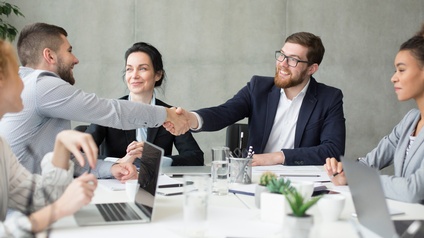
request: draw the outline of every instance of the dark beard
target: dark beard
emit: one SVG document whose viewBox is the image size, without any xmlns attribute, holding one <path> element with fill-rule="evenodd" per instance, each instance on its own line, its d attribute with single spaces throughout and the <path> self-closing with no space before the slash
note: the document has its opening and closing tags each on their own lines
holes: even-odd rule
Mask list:
<svg viewBox="0 0 424 238">
<path fill-rule="evenodd" d="M 76 84 L 75 83 L 75 80 L 71 72 L 71 70 L 64 65 L 61 60 L 58 60 L 58 72 L 57 72 L 60 78 L 65 81 L 72 85 Z"/>
</svg>

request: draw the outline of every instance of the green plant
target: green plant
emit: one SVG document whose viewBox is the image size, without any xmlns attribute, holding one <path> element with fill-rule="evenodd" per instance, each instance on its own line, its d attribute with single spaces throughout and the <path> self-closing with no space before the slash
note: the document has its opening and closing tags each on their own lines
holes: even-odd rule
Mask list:
<svg viewBox="0 0 424 238">
<path fill-rule="evenodd" d="M 0 2 L 0 38 L 3 39 L 8 39 L 9 41 L 13 41 L 17 35 L 18 31 L 15 27 L 8 23 L 4 20 L 4 16 L 9 17 L 9 15 L 13 13 L 15 15 L 24 17 L 18 6 L 5 2 Z"/>
<path fill-rule="evenodd" d="M 304 198 L 300 192 L 295 188 L 291 187 L 294 189 L 289 190 L 285 195 L 288 202 L 292 210 L 294 216 L 299 217 L 304 217 L 308 209 L 318 202 L 318 200 L 323 196 L 315 196 L 308 200 Z"/>
<path fill-rule="evenodd" d="M 294 189 L 295 188 L 291 186 L 291 184 L 290 180 L 282 178 L 278 179 L 275 177 L 270 180 L 267 186 L 267 189 L 272 193 L 276 193 L 285 195 L 286 194 Z"/>
<path fill-rule="evenodd" d="M 276 174 L 270 171 L 267 171 L 263 173 L 262 174 L 260 178 L 259 184 L 263 186 L 267 186 L 272 179 L 276 179 L 277 178 Z"/>
</svg>

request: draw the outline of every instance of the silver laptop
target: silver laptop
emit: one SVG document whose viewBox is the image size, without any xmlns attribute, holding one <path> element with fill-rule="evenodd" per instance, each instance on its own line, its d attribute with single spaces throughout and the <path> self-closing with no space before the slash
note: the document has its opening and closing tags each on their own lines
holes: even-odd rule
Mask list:
<svg viewBox="0 0 424 238">
<path fill-rule="evenodd" d="M 400 220 L 392 221 L 390 215 L 380 178 L 379 172 L 374 168 L 369 167 L 358 162 L 341 156 L 341 158 L 349 187 L 359 223 L 371 231 L 382 237 L 402 237 L 406 235 L 409 237 L 424 237 L 423 226 L 415 231 L 415 234 L 408 234 L 404 232 L 407 230 L 413 232 L 412 229 L 408 229 L 409 225 L 415 221 L 413 220 Z"/>
<path fill-rule="evenodd" d="M 142 162 L 138 179 L 140 186 L 133 202 L 112 203 L 96 204 L 90 204 L 84 207 L 74 214 L 75 220 L 79 226 L 102 225 L 117 224 L 146 223 L 151 221 L 154 208 L 155 198 L 158 182 L 158 178 L 160 174 L 160 170 L 161 160 L 164 152 L 163 149 L 156 146 L 148 142 L 144 142 L 143 154 L 141 160 Z"/>
<path fill-rule="evenodd" d="M 173 177 L 180 177 L 184 175 L 201 174 L 205 174 L 210 175 L 211 173 L 211 166 L 171 166 L 169 167 L 163 167 L 161 173 Z"/>
</svg>

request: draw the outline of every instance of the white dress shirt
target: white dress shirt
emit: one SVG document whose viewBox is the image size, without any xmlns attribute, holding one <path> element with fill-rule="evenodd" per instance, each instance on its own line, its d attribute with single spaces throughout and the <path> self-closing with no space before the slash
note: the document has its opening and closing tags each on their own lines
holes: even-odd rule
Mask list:
<svg viewBox="0 0 424 238">
<path fill-rule="evenodd" d="M 309 80 L 308 82 L 299 94 L 295 96 L 292 100 L 288 99 L 283 88 L 281 91 L 280 98 L 276 115 L 274 119 L 274 123 L 266 146 L 263 153 L 270 153 L 280 151 L 284 148 L 285 149 L 294 149 L 294 143 L 297 120 L 304 97 L 309 85 Z"/>
</svg>

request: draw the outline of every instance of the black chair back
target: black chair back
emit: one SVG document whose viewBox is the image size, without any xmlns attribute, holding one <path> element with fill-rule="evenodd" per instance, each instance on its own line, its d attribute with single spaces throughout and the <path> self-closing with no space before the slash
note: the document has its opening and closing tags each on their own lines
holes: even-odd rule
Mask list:
<svg viewBox="0 0 424 238">
<path fill-rule="evenodd" d="M 236 148 L 245 149 L 247 149 L 248 143 L 249 132 L 248 129 L 248 125 L 243 123 L 235 123 L 235 124 L 228 126 L 226 130 L 226 146 L 233 152 Z M 242 132 L 243 134 L 243 138 L 241 138 Z M 241 144 L 241 148 L 240 148 L 240 144 Z"/>
</svg>

